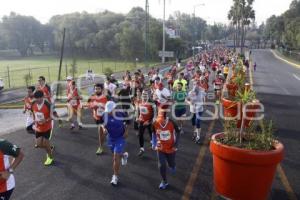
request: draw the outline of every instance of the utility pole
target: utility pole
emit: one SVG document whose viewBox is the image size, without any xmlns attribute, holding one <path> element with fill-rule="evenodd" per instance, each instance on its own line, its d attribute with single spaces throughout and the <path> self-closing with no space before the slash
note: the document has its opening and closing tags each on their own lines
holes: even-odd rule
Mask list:
<svg viewBox="0 0 300 200">
<path fill-rule="evenodd" d="M 144 55 L 145 53 L 144 58 L 145 56 L 144 60 L 146 68 L 148 65 L 148 45 L 149 29 L 149 4 L 148 0 L 146 0 L 145 5 L 146 16 L 145 17 L 145 46 Z"/>
<path fill-rule="evenodd" d="M 61 47 L 61 51 L 60 62 L 58 74 L 58 82 L 62 79 L 61 78 L 61 72 L 63 57 L 64 52 L 64 48 L 65 36 L 66 28 L 64 28 L 63 33 L 63 38 Z M 56 97 L 57 96 L 58 98 L 59 90 L 59 82 L 57 85 Z"/>
<path fill-rule="evenodd" d="M 162 63 L 165 63 L 165 0 L 163 0 L 163 39 L 162 52 L 163 56 L 162 54 Z"/>
</svg>

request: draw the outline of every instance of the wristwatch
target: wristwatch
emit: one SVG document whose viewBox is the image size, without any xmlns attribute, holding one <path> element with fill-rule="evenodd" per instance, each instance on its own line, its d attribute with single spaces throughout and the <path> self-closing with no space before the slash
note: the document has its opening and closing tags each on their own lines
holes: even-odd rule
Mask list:
<svg viewBox="0 0 300 200">
<path fill-rule="evenodd" d="M 12 174 L 14 173 L 14 170 L 11 168 L 9 168 L 8 171 L 11 175 Z"/>
</svg>

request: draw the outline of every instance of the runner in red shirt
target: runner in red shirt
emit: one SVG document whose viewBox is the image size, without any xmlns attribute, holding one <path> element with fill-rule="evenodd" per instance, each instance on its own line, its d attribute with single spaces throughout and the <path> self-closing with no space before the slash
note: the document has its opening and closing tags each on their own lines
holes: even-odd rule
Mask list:
<svg viewBox="0 0 300 200">
<path fill-rule="evenodd" d="M 152 135 L 152 123 L 155 111 L 155 106 L 153 103 L 149 102 L 149 95 L 147 90 L 144 90 L 142 94 L 142 97 L 140 102 L 136 105 L 137 115 L 137 119 L 139 130 L 139 140 L 140 150 L 138 154 L 138 156 L 142 156 L 145 150 L 144 147 L 144 135 L 145 129 L 148 129 L 148 131 L 151 141 Z"/>
<path fill-rule="evenodd" d="M 106 104 L 108 100 L 107 96 L 104 95 L 104 85 L 100 83 L 96 84 L 95 84 L 94 88 L 95 92 L 88 100 L 87 107 L 89 107 L 91 110 L 92 108 L 93 116 L 93 117 L 98 127 L 98 134 L 99 142 L 99 146 L 96 152 L 97 156 L 98 155 L 102 154 L 104 150 L 103 148 L 104 138 L 105 138 L 102 126 L 104 121 L 103 119 L 104 109 Z"/>
<path fill-rule="evenodd" d="M 82 129 L 81 115 L 82 104 L 81 103 L 82 98 L 79 93 L 77 86 L 76 88 L 76 83 L 75 81 L 71 81 L 70 87 L 69 89 L 69 93 L 67 97 L 68 107 L 69 112 L 69 116 L 68 121 L 71 121 L 71 125 L 70 129 L 73 130 L 75 127 L 74 121 L 72 121 L 73 116 L 75 115 L 77 116 L 78 128 L 81 129 Z"/>
<path fill-rule="evenodd" d="M 23 159 L 24 155 L 20 148 L 17 146 L 5 140 L 1 139 L 0 142 L 0 194 L 0 199 L 3 200 L 9 200 L 12 194 L 15 187 L 15 179 L 13 174 L 15 170 L 21 162 Z"/>
<path fill-rule="evenodd" d="M 223 86 L 224 81 L 219 73 L 218 75 L 217 73 L 215 80 L 213 81 L 214 87 L 216 98 L 216 104 L 219 104 L 220 103 L 221 93 Z"/>
<path fill-rule="evenodd" d="M 175 173 L 176 169 L 175 157 L 178 145 L 179 138 L 180 134 L 180 131 L 175 123 L 171 120 L 165 115 L 164 111 L 160 110 L 158 115 L 152 126 L 153 130 L 152 143 L 152 148 L 157 151 L 158 163 L 161 176 L 162 180 L 159 186 L 159 189 L 166 189 L 168 186 L 167 178 L 166 174 L 167 170 L 167 163 L 172 173 Z"/>
<path fill-rule="evenodd" d="M 168 85 L 168 89 L 171 90 L 172 90 L 173 82 L 174 82 L 173 79 L 174 78 L 173 73 L 171 68 L 165 75 L 165 79 L 167 80 Z"/>
<path fill-rule="evenodd" d="M 50 139 L 52 127 L 52 119 L 51 114 L 52 110 L 51 105 L 45 98 L 44 100 L 44 95 L 43 91 L 37 90 L 34 94 L 35 101 L 33 102 L 32 107 L 32 111 L 35 123 L 36 144 L 38 148 L 44 148 L 47 153 L 47 158 L 44 164 L 46 166 L 52 165 L 54 160 L 53 158 L 53 154 L 49 139 Z"/>
</svg>

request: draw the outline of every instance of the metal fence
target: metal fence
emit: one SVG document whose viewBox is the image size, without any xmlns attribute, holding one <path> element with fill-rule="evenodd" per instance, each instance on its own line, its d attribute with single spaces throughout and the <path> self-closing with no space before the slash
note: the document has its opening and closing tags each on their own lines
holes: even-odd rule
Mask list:
<svg viewBox="0 0 300 200">
<path fill-rule="evenodd" d="M 278 51 L 285 56 L 300 63 L 300 52 L 298 51 L 289 51 L 283 48 L 279 48 Z"/>
<path fill-rule="evenodd" d="M 33 67 L 25 67 L 21 69 L 17 69 L 13 66 L 7 66 L 0 69 L 0 78 L 2 78 L 4 82 L 6 89 L 24 87 L 31 85 L 36 83 L 39 76 L 45 76 L 47 83 L 58 79 L 58 66 Z M 98 62 L 92 61 L 94 62 L 88 62 L 84 65 L 80 64 L 76 65 L 74 74 L 72 64 L 63 64 L 61 74 L 61 79 L 65 79 L 67 76 L 71 76 L 78 77 L 79 75 L 86 74 L 87 70 L 91 70 L 97 74 L 104 74 L 109 70 L 113 72 L 116 72 L 128 70 L 133 70 L 144 65 L 143 63 L 125 62 L 127 61 L 121 62 Z"/>
</svg>

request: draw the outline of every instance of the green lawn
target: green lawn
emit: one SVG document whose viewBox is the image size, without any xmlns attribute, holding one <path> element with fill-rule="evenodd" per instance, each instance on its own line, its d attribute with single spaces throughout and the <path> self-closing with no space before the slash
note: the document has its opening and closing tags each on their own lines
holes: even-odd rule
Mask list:
<svg viewBox="0 0 300 200">
<path fill-rule="evenodd" d="M 26 82 L 24 76 L 29 73 L 32 77 L 28 84 L 32 84 L 36 83 L 37 78 L 41 75 L 45 76 L 48 82 L 58 79 L 58 74 L 59 58 L 52 56 L 36 56 L 34 57 L 24 58 L 20 59 L 6 60 L 0 60 L 0 78 L 4 79 L 6 89 L 9 87 L 8 73 L 10 78 L 10 87 L 13 88 L 19 87 L 26 86 Z M 119 61 L 103 59 L 77 59 L 77 72 L 76 76 L 83 74 L 85 74 L 88 69 L 92 69 L 94 73 L 101 74 L 105 71 L 105 68 L 109 68 L 115 72 L 135 69 L 135 63 L 131 62 Z M 63 64 L 61 75 L 63 80 L 68 75 L 72 75 L 70 72 L 72 61 L 72 59 L 64 59 Z M 137 66 L 144 66 L 144 63 L 137 63 Z M 148 65 L 154 65 L 153 62 Z"/>
</svg>

